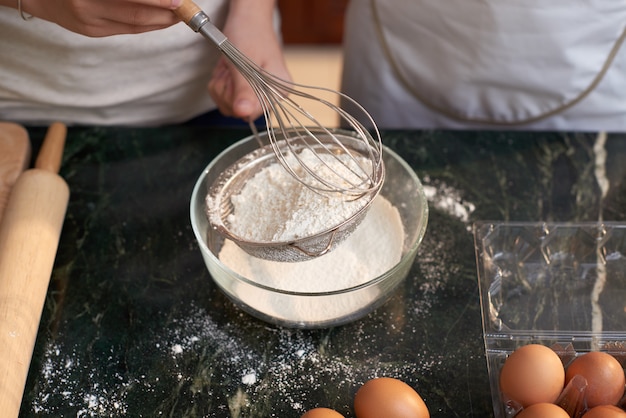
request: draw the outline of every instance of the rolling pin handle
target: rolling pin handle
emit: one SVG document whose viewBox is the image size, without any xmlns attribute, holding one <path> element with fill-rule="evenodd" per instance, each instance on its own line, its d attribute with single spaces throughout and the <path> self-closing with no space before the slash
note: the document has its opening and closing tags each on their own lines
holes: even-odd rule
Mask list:
<svg viewBox="0 0 626 418">
<path fill-rule="evenodd" d="M 60 169 L 67 130 L 67 128 L 63 123 L 55 122 L 48 129 L 40 151 L 35 162 L 35 167 L 41 169 L 54 173 L 58 173 Z"/>
</svg>

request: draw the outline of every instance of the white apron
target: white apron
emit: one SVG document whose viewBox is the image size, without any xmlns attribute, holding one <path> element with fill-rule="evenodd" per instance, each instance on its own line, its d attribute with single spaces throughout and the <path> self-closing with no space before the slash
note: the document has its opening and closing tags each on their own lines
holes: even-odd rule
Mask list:
<svg viewBox="0 0 626 418">
<path fill-rule="evenodd" d="M 161 30 L 137 34 L 95 38 L 79 35 L 50 22 L 36 18 L 25 22 L 15 9 L 0 7 L 0 119 L 29 124 L 46 125 L 55 120 L 71 124 L 151 126 L 178 123 L 215 108 L 206 87 L 219 54 L 218 50 L 182 23 Z M 224 22 L 227 10 L 227 0 L 196 0 L 218 25 Z"/>
<path fill-rule="evenodd" d="M 344 75 L 342 89 L 371 112 L 376 122 L 383 128 L 470 128 L 588 130 L 626 131 L 626 47 L 622 47 L 626 33 L 626 0 L 352 0 L 346 22 Z"/>
</svg>

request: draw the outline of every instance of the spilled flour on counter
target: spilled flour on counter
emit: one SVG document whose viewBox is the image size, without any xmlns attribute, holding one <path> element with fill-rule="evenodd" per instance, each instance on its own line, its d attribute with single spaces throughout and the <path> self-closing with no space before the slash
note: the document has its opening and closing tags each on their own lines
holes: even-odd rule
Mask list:
<svg viewBox="0 0 626 418">
<path fill-rule="evenodd" d="M 300 416 L 311 407 L 312 400 L 320 396 L 318 392 L 330 390 L 347 394 L 370 378 L 377 376 L 396 376 L 409 382 L 440 364 L 443 355 L 434 357 L 420 351 L 411 354 L 411 361 L 380 361 L 385 356 L 370 339 L 390 340 L 390 323 L 384 322 L 379 325 L 381 335 L 366 332 L 359 326 L 351 330 L 339 330 L 332 332 L 333 338 L 322 337 L 326 332 L 269 327 L 264 327 L 264 342 L 260 342 L 250 335 L 250 330 L 235 323 L 220 324 L 206 310 L 192 303 L 187 313 L 179 317 L 156 336 L 161 352 L 161 360 L 172 374 L 179 374 L 178 381 L 183 392 L 201 380 L 211 387 L 193 397 L 199 405 L 208 397 L 221 398 L 221 403 L 228 406 L 228 410 L 220 410 L 216 405 L 214 411 L 203 414 L 205 418 L 239 417 L 272 417 L 279 418 Z M 353 332 L 354 343 L 341 348 L 345 341 L 342 332 Z M 364 365 L 353 357 L 367 358 L 372 361 Z M 183 350 L 172 356 L 172 348 L 178 344 Z M 151 389 L 154 385 L 137 387 L 142 390 Z M 184 416 L 168 413 L 164 411 L 162 416 Z M 420 324 L 410 325 L 420 329 Z M 419 333 L 413 328 L 412 334 Z M 206 353 L 214 354 L 206 357 Z"/>
<path fill-rule="evenodd" d="M 435 209 L 440 210 L 458 219 L 467 225 L 467 231 L 471 233 L 472 227 L 470 220 L 470 216 L 476 208 L 475 204 L 462 198 L 458 190 L 439 181 L 434 185 L 426 184 L 431 180 L 426 175 L 423 180 L 424 182 L 424 191 L 430 206 Z"/>
<path fill-rule="evenodd" d="M 117 417 L 126 416 L 128 408 L 127 395 L 133 385 L 125 376 L 117 372 L 111 376 L 109 371 L 100 370 L 93 365 L 82 364 L 84 359 L 80 352 L 55 343 L 50 343 L 46 347 L 43 357 L 43 364 L 38 378 L 37 391 L 31 406 L 33 412 L 39 416 L 65 416 L 58 410 L 60 404 L 64 408 L 70 408 L 74 411 L 77 418 L 94 417 Z"/>
<path fill-rule="evenodd" d="M 309 292 L 332 291 L 344 289 L 365 283 L 377 277 L 398 263 L 402 256 L 404 237 L 404 231 L 399 212 L 388 200 L 379 195 L 372 203 L 371 207 L 363 221 L 352 234 L 332 252 L 318 258 L 296 263 L 268 261 L 251 256 L 231 241 L 226 240 L 219 254 L 220 260 L 235 272 L 259 284 L 287 291 Z M 297 303 L 293 301 L 286 303 L 282 295 L 277 295 L 269 299 L 265 292 L 247 286 L 239 288 L 238 295 L 243 301 L 256 309 L 281 318 L 300 318 L 307 321 L 316 320 L 321 321 L 331 319 L 353 311 L 368 304 L 379 295 L 375 288 L 352 297 L 346 295 L 325 301 L 304 299 Z"/>
<path fill-rule="evenodd" d="M 365 331 L 361 322 L 355 328 L 321 332 L 270 327 L 245 321 L 225 321 L 217 319 L 210 310 L 192 302 L 184 307 L 172 308 L 162 326 L 131 341 L 124 347 L 99 340 L 98 344 L 108 347 L 103 358 L 82 346 L 65 343 L 66 337 L 60 335 L 60 341 L 46 344 L 32 401 L 25 415 L 41 417 L 112 418 L 201 416 L 205 418 L 282 417 L 300 416 L 311 407 L 319 392 L 331 387 L 339 394 L 348 393 L 373 376 L 395 376 L 410 382 L 430 369 L 439 358 L 419 350 L 411 354 L 411 361 L 387 361 L 377 342 L 393 339 L 393 318 L 380 322 L 377 332 Z M 421 330 L 421 323 L 410 323 L 409 335 L 417 335 Z M 353 359 L 367 358 L 366 365 Z M 257 338 L 260 333 L 264 340 L 261 344 Z M 351 333 L 349 338 L 342 337 L 343 333 Z M 133 359 L 127 363 L 130 352 Z"/>
<path fill-rule="evenodd" d="M 235 211 L 227 217 L 227 222 L 232 233 L 247 240 L 266 242 L 284 242 L 320 233 L 341 223 L 359 211 L 367 203 L 366 199 L 354 199 L 348 195 L 337 193 L 331 195 L 317 193 L 302 185 L 280 163 L 273 163 L 262 169 L 253 177 L 247 181 L 239 193 L 230 197 Z M 305 149 L 299 155 L 305 165 L 322 178 L 338 182 L 336 173 L 358 184 L 359 180 L 345 165 L 352 166 L 355 173 L 361 171 L 350 157 L 346 155 L 337 156 L 340 160 L 326 154 L 315 155 L 310 150 Z M 304 169 L 295 162 L 295 157 L 291 154 L 287 160 L 299 176 L 305 177 Z M 368 160 L 360 159 L 360 164 L 372 166 Z M 206 202 L 211 208 L 210 196 Z M 347 188 L 349 183 L 342 182 Z"/>
</svg>

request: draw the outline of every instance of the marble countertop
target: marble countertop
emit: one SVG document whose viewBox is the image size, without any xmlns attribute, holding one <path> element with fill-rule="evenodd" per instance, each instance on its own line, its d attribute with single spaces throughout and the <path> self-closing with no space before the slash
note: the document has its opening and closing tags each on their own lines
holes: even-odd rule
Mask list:
<svg viewBox="0 0 626 418">
<path fill-rule="evenodd" d="M 360 384 L 378 375 L 403 379 L 422 395 L 433 417 L 493 417 L 482 333 L 472 223 L 481 220 L 548 221 L 626 221 L 626 135 L 437 131 L 383 131 L 383 142 L 402 156 L 415 170 L 427 190 L 430 212 L 427 232 L 408 277 L 387 303 L 363 319 L 333 329 L 295 330 L 268 325 L 240 311 L 216 288 L 202 260 L 189 223 L 189 201 L 194 184 L 204 167 L 226 146 L 248 135 L 246 130 L 179 127 L 152 129 L 108 128 L 70 128 L 61 173 L 70 186 L 71 197 L 22 404 L 21 417 L 299 417 L 304 411 L 319 406 L 331 407 L 348 417 L 354 417 L 351 401 Z M 33 128 L 29 131 L 36 151 L 45 130 Z"/>
</svg>

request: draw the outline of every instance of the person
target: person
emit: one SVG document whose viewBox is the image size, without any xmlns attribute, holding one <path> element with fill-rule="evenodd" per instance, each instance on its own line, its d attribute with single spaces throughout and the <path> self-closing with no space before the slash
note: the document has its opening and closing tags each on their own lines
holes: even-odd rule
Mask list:
<svg viewBox="0 0 626 418">
<path fill-rule="evenodd" d="M 61 121 L 68 124 L 157 126 L 187 122 L 220 112 L 225 115 L 246 120 L 256 119 L 261 113 L 260 105 L 250 86 L 209 41 L 180 21 L 174 12 L 183 0 L 0 0 L 0 71 L 0 119 L 31 125 Z M 274 0 L 198 0 L 197 4 L 237 47 L 263 68 L 289 80 L 278 31 L 278 14 Z"/>
<path fill-rule="evenodd" d="M 346 11 L 344 38 L 344 68 L 341 81 L 342 91 L 365 107 L 379 126 L 385 128 L 514 129 L 537 130 L 626 131 L 626 49 L 623 45 L 626 34 L 626 4 L 612 0 L 551 1 L 537 0 L 448 0 L 351 0 Z"/>
</svg>

